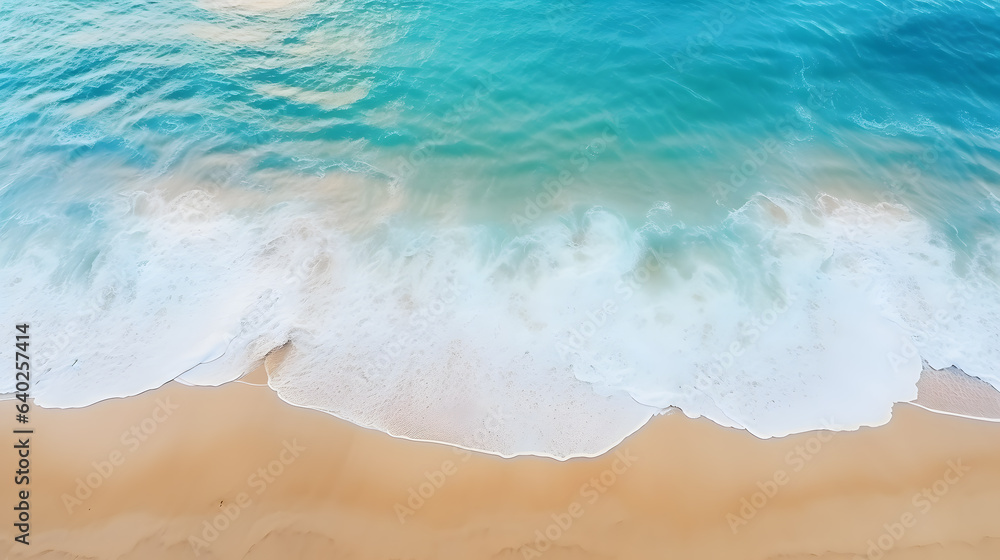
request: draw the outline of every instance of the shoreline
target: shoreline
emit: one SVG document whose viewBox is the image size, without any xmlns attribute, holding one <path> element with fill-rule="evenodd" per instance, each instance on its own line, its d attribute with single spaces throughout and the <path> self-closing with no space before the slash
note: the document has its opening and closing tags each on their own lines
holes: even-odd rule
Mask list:
<svg viewBox="0 0 1000 560">
<path fill-rule="evenodd" d="M 187 387 L 215 388 L 231 384 L 268 388 L 282 403 L 295 408 L 314 411 L 361 428 L 374 430 L 394 438 L 412 442 L 442 445 L 476 453 L 480 453 L 506 459 L 521 457 L 538 457 L 562 462 L 575 459 L 591 459 L 603 456 L 646 427 L 658 417 L 679 414 L 691 419 L 680 407 L 672 406 L 652 414 L 647 420 L 602 451 L 590 454 L 578 453 L 563 456 L 537 451 L 520 452 L 507 455 L 499 452 L 471 447 L 448 441 L 410 437 L 384 429 L 359 424 L 334 412 L 322 408 L 299 404 L 286 400 L 269 383 L 270 374 L 284 362 L 292 344 L 286 343 L 267 353 L 251 371 L 218 385 L 205 385 L 188 383 L 181 380 L 182 375 L 159 387 L 122 397 L 110 397 L 82 407 L 42 407 L 51 410 L 69 410 L 86 409 L 110 400 L 134 398 L 151 391 L 157 391 L 170 384 L 177 384 Z M 932 413 L 984 422 L 1000 423 L 1000 391 L 984 380 L 966 373 L 955 366 L 939 369 L 932 368 L 925 363 L 916 385 L 917 397 L 912 400 L 895 402 L 892 406 L 893 411 L 900 405 L 911 405 Z M 794 432 L 784 436 L 761 437 L 742 427 L 733 428 L 704 416 L 698 416 L 693 419 L 707 420 L 720 427 L 736 429 L 747 433 L 760 440 L 780 439 L 812 432 Z M 834 432 L 851 432 L 860 429 L 882 427 L 892 420 L 882 424 L 861 426 L 851 429 L 835 429 Z M 0 394 L 0 402 L 13 399 L 13 394 L 7 395 Z M 486 420 L 496 420 L 495 413 Z M 829 419 L 822 424 L 829 426 Z M 32 408 L 36 407 L 32 399 Z"/>
<path fill-rule="evenodd" d="M 763 441 L 746 432 L 678 414 L 659 415 L 604 456 L 560 460 L 531 456 L 504 458 L 445 445 L 403 439 L 283 402 L 271 389 L 237 382 L 211 388 L 171 384 L 134 397 L 104 401 L 82 409 L 33 409 L 32 546 L 16 544 L 8 526 L 0 532 L 0 548 L 8 558 L 287 558 L 491 558 L 651 558 L 673 549 L 677 558 L 784 559 L 986 559 L 1000 555 L 1000 529 L 989 521 L 1000 516 L 1000 424 L 944 415 L 899 403 L 888 425 L 849 432 L 812 432 Z M 943 491 L 927 512 L 913 496 L 936 485 Z M 880 538 L 891 545 L 880 556 L 865 549 Z M 9 504 L 13 483 L 7 481 L 4 494 Z M 911 528 L 902 524 L 907 513 L 916 520 Z"/>
</svg>

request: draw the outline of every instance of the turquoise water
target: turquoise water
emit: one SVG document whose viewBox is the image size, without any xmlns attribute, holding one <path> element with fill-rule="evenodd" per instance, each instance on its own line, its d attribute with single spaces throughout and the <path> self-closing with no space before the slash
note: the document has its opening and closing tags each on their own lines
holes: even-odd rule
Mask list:
<svg viewBox="0 0 1000 560">
<path fill-rule="evenodd" d="M 283 398 L 402 436 L 443 441 L 505 454 L 532 452 L 562 457 L 600 452 L 669 406 L 767 437 L 819 427 L 849 428 L 886 422 L 892 402 L 912 399 L 922 360 L 937 368 L 955 365 L 1000 387 L 1000 12 L 988 2 L 906 2 L 891 6 L 861 2 L 397 2 L 254 0 L 47 2 L 0 5 L 0 280 L 5 288 L 3 315 L 33 322 L 39 342 L 37 398 L 45 406 L 79 406 L 148 389 L 174 378 L 202 385 L 227 382 L 288 341 L 293 351 L 270 379 Z"/>
</svg>

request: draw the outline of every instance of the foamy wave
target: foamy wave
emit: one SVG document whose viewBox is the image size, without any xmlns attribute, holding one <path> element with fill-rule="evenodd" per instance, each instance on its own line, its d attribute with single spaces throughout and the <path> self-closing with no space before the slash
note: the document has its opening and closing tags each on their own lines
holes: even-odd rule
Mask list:
<svg viewBox="0 0 1000 560">
<path fill-rule="evenodd" d="M 153 388 L 172 379 L 209 386 L 233 380 L 253 368 L 269 351 L 290 341 L 286 359 L 271 373 L 270 384 L 284 399 L 400 436 L 445 442 L 504 455 L 534 453 L 562 458 L 603 452 L 669 406 L 768 438 L 818 428 L 849 429 L 887 422 L 893 403 L 915 399 L 922 358 L 936 367 L 955 365 L 1000 389 L 1000 296 L 996 286 L 997 239 L 981 239 L 976 254 L 962 260 L 919 218 L 892 204 L 867 205 L 826 196 L 811 200 L 758 196 L 713 228 L 692 228 L 670 218 L 670 204 L 659 203 L 638 228 L 610 209 L 596 207 L 575 218 L 536 224 L 513 238 L 485 226 L 403 220 L 397 211 L 406 195 L 386 196 L 351 177 L 299 182 L 279 192 L 185 187 L 176 182 L 108 202 L 87 228 L 107 230 L 101 247 L 75 246 L 72 260 L 46 249 L 46 236 L 38 234 L 1 269 L 5 316 L 31 322 L 37 350 L 35 397 L 41 406 L 76 407 Z M 0 391 L 14 391 L 6 378 Z"/>
</svg>

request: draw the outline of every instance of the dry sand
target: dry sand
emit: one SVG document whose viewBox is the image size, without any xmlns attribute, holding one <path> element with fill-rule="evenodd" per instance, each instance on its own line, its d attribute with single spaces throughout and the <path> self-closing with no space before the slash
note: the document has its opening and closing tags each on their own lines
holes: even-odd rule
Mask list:
<svg viewBox="0 0 1000 560">
<path fill-rule="evenodd" d="M 937 414 L 907 404 L 897 405 L 890 425 L 842 433 L 819 432 L 763 441 L 743 432 L 675 414 L 659 417 L 605 456 L 561 462 L 535 457 L 503 459 L 435 444 L 402 440 L 280 401 L 270 389 L 235 382 L 218 388 L 191 388 L 172 383 L 152 392 L 74 410 L 32 409 L 30 547 L 13 542 L 14 454 L 9 443 L 0 464 L 4 472 L 0 556 L 11 559 L 121 558 L 147 560 L 164 558 L 333 559 L 727 559 L 1000 559 L 1000 424 Z"/>
</svg>

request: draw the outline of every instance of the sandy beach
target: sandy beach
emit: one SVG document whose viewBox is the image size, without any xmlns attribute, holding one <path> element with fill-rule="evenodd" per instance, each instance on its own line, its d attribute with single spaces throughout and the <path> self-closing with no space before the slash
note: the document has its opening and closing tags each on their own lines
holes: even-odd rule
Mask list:
<svg viewBox="0 0 1000 560">
<path fill-rule="evenodd" d="M 132 398 L 108 400 L 83 409 L 33 410 L 31 444 L 31 545 L 15 544 L 9 514 L 0 535 L 3 558 L 218 559 L 662 559 L 995 559 L 1000 554 L 1000 424 L 932 413 L 908 404 L 897 405 L 890 425 L 851 432 L 816 432 L 769 440 L 676 413 L 658 417 L 604 456 L 562 462 L 540 457 L 501 458 L 431 443 L 404 440 L 283 402 L 267 387 L 234 382 L 214 389 L 171 384 Z M 4 503 L 15 503 L 12 477 L 4 477 Z"/>
</svg>

